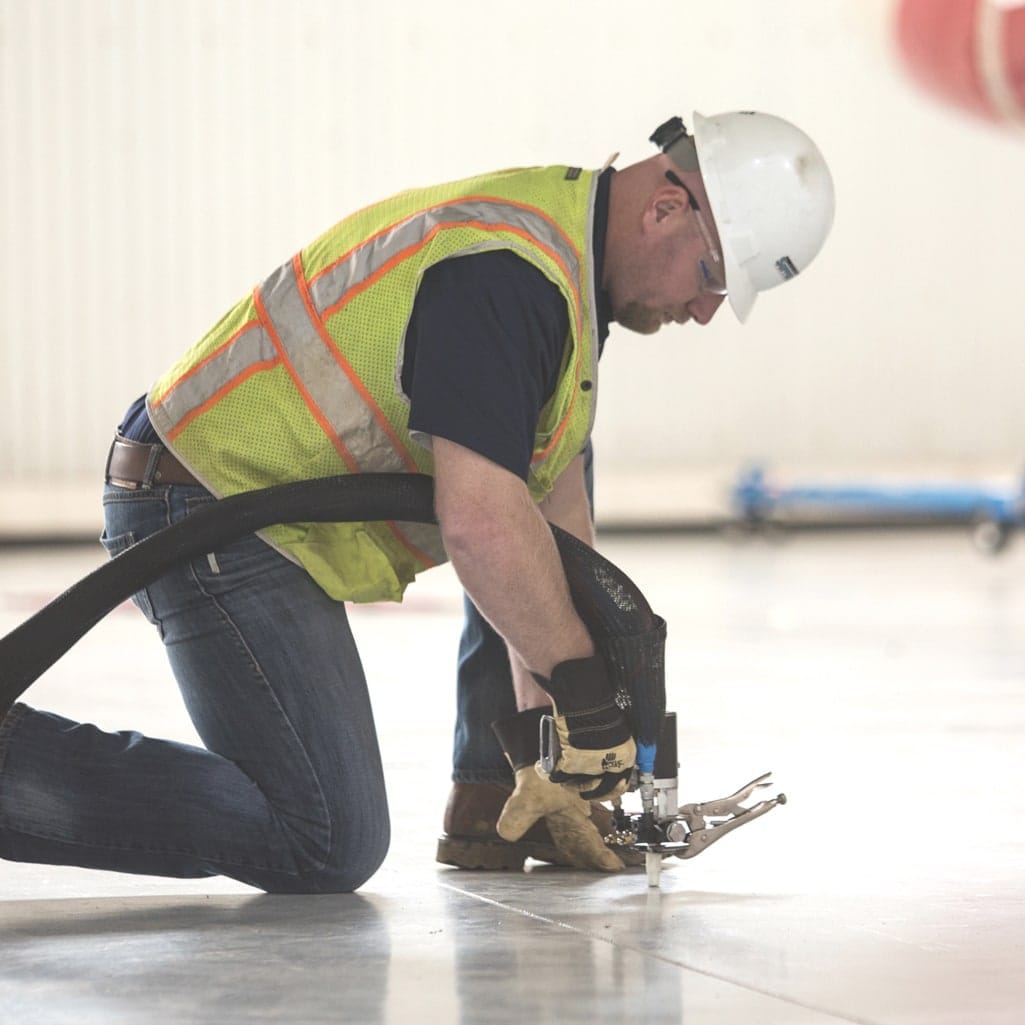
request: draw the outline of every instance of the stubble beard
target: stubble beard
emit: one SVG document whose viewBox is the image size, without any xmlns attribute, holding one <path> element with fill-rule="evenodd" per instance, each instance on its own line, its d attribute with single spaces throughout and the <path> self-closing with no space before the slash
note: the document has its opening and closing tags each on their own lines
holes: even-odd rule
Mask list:
<svg viewBox="0 0 1025 1025">
<path fill-rule="evenodd" d="M 631 302 L 615 310 L 613 320 L 626 329 L 639 334 L 648 335 L 656 333 L 662 327 L 662 318 L 651 309 L 636 302 Z"/>
</svg>

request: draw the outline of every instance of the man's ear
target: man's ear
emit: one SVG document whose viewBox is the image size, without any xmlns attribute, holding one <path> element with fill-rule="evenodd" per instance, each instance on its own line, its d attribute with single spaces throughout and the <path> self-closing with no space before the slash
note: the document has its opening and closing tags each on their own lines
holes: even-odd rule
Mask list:
<svg viewBox="0 0 1025 1025">
<path fill-rule="evenodd" d="M 668 185 L 657 190 L 651 195 L 645 208 L 644 215 L 645 227 L 664 227 L 666 219 L 687 208 L 688 204 L 686 196 L 681 189 Z"/>
</svg>

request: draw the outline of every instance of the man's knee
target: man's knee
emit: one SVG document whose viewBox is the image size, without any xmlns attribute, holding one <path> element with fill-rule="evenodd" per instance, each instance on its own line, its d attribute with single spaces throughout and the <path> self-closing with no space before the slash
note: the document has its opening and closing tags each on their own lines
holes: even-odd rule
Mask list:
<svg viewBox="0 0 1025 1025">
<path fill-rule="evenodd" d="M 390 828 L 386 816 L 383 821 L 375 822 L 372 826 L 358 830 L 348 829 L 335 839 L 326 858 L 302 866 L 298 880 L 299 889 L 294 892 L 319 893 L 342 893 L 353 892 L 369 880 L 381 866 L 388 852 L 390 840 Z"/>
</svg>

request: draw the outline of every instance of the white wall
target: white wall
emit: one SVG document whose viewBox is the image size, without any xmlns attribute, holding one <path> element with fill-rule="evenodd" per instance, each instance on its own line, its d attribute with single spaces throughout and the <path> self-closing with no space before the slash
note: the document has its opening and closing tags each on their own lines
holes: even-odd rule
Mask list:
<svg viewBox="0 0 1025 1025">
<path fill-rule="evenodd" d="M 891 43 L 892 4 L 884 0 L 731 0 L 721 3 L 522 0 L 514 5 L 452 0 L 433 4 L 302 0 L 0 0 L 0 357 L 0 475 L 6 490 L 96 481 L 113 427 L 127 403 L 254 282 L 345 212 L 399 188 L 512 164 L 564 162 L 600 165 L 611 150 L 622 149 L 621 164 L 649 155 L 649 130 L 672 113 L 758 107 L 788 116 L 813 134 L 832 165 L 839 199 L 835 230 L 818 262 L 795 283 L 762 297 L 744 329 L 722 314 L 708 329 L 668 328 L 655 340 L 614 330 L 604 363 L 597 439 L 603 473 L 642 463 L 664 481 L 758 457 L 782 466 L 1017 466 L 1025 450 L 1020 271 L 1025 265 L 1025 140 L 935 104 L 901 73 Z"/>
</svg>

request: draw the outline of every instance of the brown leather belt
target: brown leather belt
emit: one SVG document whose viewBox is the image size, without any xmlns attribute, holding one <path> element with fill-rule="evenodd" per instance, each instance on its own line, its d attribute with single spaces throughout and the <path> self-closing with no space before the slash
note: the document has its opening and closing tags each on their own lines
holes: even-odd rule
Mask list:
<svg viewBox="0 0 1025 1025">
<path fill-rule="evenodd" d="M 132 489 L 150 488 L 158 485 L 177 484 L 200 485 L 199 481 L 162 444 L 147 444 L 116 437 L 111 446 L 106 466 L 105 482 Z"/>
</svg>

